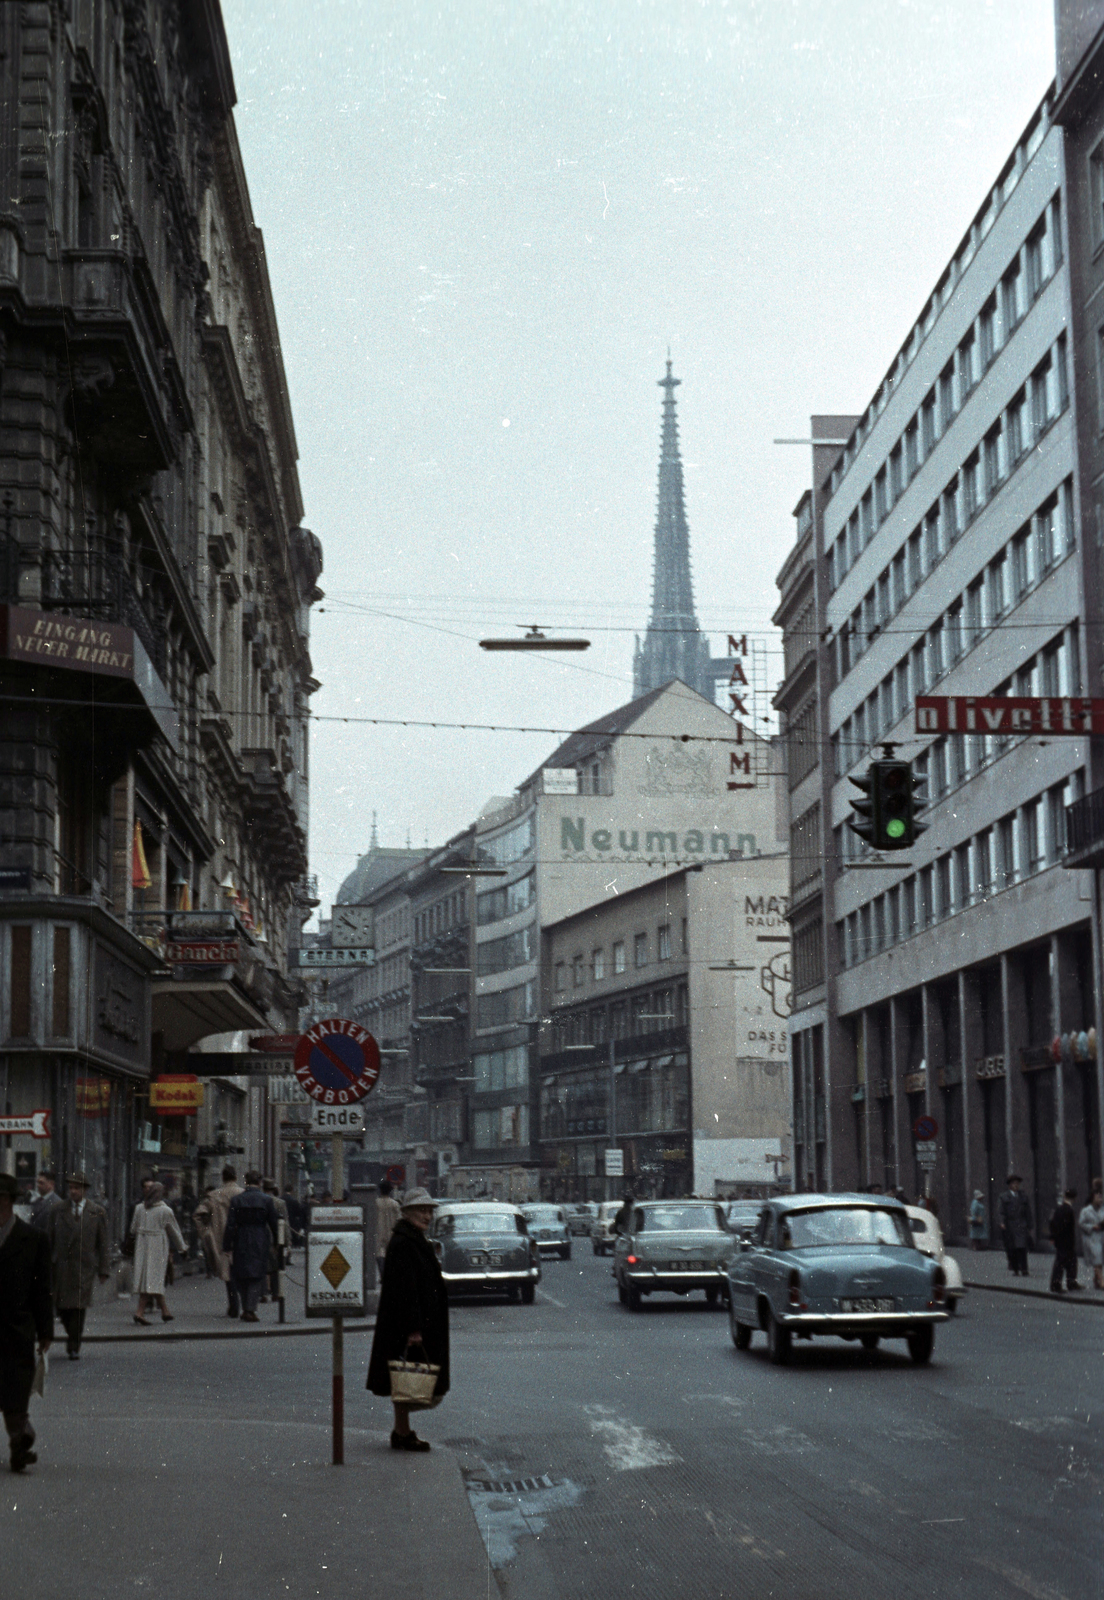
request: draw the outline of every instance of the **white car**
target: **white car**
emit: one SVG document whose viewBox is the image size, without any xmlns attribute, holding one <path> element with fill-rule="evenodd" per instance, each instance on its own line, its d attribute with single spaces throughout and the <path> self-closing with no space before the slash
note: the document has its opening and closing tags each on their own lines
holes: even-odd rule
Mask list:
<svg viewBox="0 0 1104 1600">
<path fill-rule="evenodd" d="M 615 1237 L 613 1230 L 613 1222 L 623 1202 L 619 1201 L 608 1201 L 597 1204 L 597 1214 L 592 1220 L 590 1230 L 593 1251 L 595 1255 L 613 1254 Z"/>
<path fill-rule="evenodd" d="M 945 1251 L 940 1223 L 933 1213 L 922 1207 L 907 1206 L 906 1210 L 915 1245 L 920 1251 L 933 1259 L 943 1267 L 946 1279 L 945 1296 L 948 1309 L 953 1315 L 956 1311 L 957 1301 L 966 1294 L 961 1272 L 955 1258 Z"/>
</svg>

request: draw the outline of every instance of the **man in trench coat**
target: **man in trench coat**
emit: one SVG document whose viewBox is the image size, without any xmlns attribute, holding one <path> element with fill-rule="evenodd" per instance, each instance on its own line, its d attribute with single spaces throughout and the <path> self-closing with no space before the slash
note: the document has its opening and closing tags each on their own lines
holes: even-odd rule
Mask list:
<svg viewBox="0 0 1104 1600">
<path fill-rule="evenodd" d="M 50 1244 L 45 1233 L 30 1226 L 15 1215 L 13 1207 L 19 1192 L 15 1178 L 0 1172 L 0 1405 L 9 1439 L 11 1468 L 18 1473 L 38 1459 L 34 1450 L 35 1434 L 29 1419 L 29 1404 L 36 1363 L 36 1344 L 43 1355 L 52 1343 L 53 1315 L 50 1288 Z"/>
<path fill-rule="evenodd" d="M 108 1228 L 106 1210 L 88 1197 L 88 1178 L 82 1170 L 69 1176 L 69 1199 L 53 1209 L 48 1232 L 51 1243 L 54 1306 L 66 1330 L 68 1355 L 71 1360 L 78 1360 L 86 1313 L 92 1303 L 94 1278 L 106 1283 L 109 1276 Z"/>
<path fill-rule="evenodd" d="M 262 1175 L 255 1171 L 246 1173 L 246 1189 L 231 1200 L 221 1248 L 231 1255 L 231 1282 L 241 1296 L 243 1322 L 259 1321 L 256 1309 L 268 1270 L 270 1247 L 275 1247 L 278 1237 L 277 1212 L 271 1197 L 261 1191 Z"/>
<path fill-rule="evenodd" d="M 232 1199 L 244 1191 L 236 1180 L 236 1169 L 231 1165 L 226 1165 L 222 1170 L 222 1186 L 215 1189 L 206 1197 L 210 1212 L 210 1228 L 218 1274 L 226 1284 L 228 1305 L 227 1314 L 234 1319 L 240 1315 L 240 1298 L 238 1288 L 231 1274 L 229 1255 L 223 1247 L 223 1239 Z"/>
<path fill-rule="evenodd" d="M 1007 1189 L 999 1196 L 999 1216 L 1010 1271 L 1015 1275 L 1029 1276 L 1028 1257 L 1032 1228 L 1032 1214 L 1029 1200 L 1021 1191 L 1022 1178 L 1013 1172 L 1007 1179 Z"/>
</svg>

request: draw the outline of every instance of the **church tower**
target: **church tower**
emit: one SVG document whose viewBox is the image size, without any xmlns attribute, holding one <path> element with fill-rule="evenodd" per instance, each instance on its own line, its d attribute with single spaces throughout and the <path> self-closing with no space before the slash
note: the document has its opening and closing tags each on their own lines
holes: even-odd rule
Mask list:
<svg viewBox="0 0 1104 1600">
<path fill-rule="evenodd" d="M 690 563 L 689 540 L 674 391 L 681 381 L 672 375 L 672 362 L 668 356 L 666 376 L 657 382 L 664 390 L 662 430 L 655 532 L 651 617 L 642 643 L 638 635 L 634 655 L 634 699 L 677 678 L 710 700 L 714 698 L 709 643 L 699 626 L 695 611 Z"/>
</svg>

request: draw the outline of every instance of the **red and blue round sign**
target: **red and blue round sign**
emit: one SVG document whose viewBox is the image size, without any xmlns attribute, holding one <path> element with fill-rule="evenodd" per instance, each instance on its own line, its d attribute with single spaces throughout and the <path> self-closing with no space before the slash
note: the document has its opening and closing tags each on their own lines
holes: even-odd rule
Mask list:
<svg viewBox="0 0 1104 1600">
<path fill-rule="evenodd" d="M 938 1124 L 935 1118 L 927 1114 L 922 1114 L 914 1121 L 913 1128 L 914 1137 L 919 1141 L 927 1141 L 935 1139 L 938 1133 Z"/>
<path fill-rule="evenodd" d="M 333 1018 L 317 1022 L 299 1038 L 294 1057 L 294 1072 L 301 1086 L 310 1098 L 325 1105 L 342 1106 L 353 1104 L 365 1098 L 377 1081 L 380 1070 L 380 1051 L 376 1040 L 365 1028 L 347 1019 Z"/>
</svg>

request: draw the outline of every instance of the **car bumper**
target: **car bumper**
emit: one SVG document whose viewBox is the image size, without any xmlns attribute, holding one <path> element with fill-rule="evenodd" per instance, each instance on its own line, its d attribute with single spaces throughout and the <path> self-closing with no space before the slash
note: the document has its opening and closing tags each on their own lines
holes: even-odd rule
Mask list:
<svg viewBox="0 0 1104 1600">
<path fill-rule="evenodd" d="M 948 1312 L 943 1310 L 888 1312 L 839 1313 L 800 1312 L 778 1314 L 777 1319 L 780 1326 L 798 1332 L 833 1334 L 838 1335 L 876 1333 L 889 1337 L 901 1337 L 923 1326 L 936 1324 L 948 1320 Z"/>
<path fill-rule="evenodd" d="M 538 1251 L 544 1253 L 551 1253 L 558 1252 L 569 1246 L 571 1242 L 570 1237 L 561 1239 L 535 1241 Z"/>
<path fill-rule="evenodd" d="M 718 1288 L 727 1291 L 728 1283 L 722 1268 L 700 1272 L 626 1271 L 624 1275 L 627 1281 L 642 1289 L 672 1290 Z"/>
<path fill-rule="evenodd" d="M 539 1265 L 521 1269 L 495 1270 L 478 1270 L 462 1273 L 443 1271 L 442 1278 L 446 1286 L 465 1287 L 498 1287 L 516 1283 L 520 1284 L 539 1281 L 541 1275 Z"/>
</svg>

